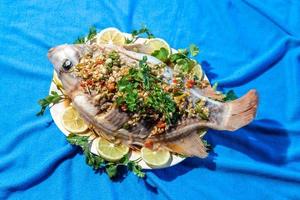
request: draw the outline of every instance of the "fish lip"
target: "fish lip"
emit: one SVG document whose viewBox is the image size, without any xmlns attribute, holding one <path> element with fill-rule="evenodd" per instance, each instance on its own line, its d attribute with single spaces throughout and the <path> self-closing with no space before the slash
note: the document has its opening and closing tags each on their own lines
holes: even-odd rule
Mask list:
<svg viewBox="0 0 300 200">
<path fill-rule="evenodd" d="M 56 49 L 57 48 L 53 47 L 49 49 L 47 55 L 48 58 L 51 62 L 51 59 L 56 50 Z"/>
<path fill-rule="evenodd" d="M 68 44 L 61 44 L 63 45 L 56 46 L 49 49 L 47 53 L 48 59 L 51 60 L 51 58 L 57 51 L 59 49 L 67 45 Z"/>
</svg>

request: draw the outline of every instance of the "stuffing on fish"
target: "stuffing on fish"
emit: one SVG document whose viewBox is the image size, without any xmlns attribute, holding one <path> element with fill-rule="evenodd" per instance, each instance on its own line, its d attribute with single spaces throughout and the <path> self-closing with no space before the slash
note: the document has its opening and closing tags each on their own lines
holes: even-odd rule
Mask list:
<svg viewBox="0 0 300 200">
<path fill-rule="evenodd" d="M 132 51 L 130 46 L 102 45 L 93 44 L 89 45 L 70 45 L 64 44 L 48 50 L 48 58 L 52 62 L 65 91 L 72 101 L 73 105 L 88 124 L 92 126 L 99 135 L 113 142 L 121 142 L 131 147 L 165 148 L 173 152 L 187 156 L 196 156 L 202 158 L 207 156 L 206 148 L 199 136 L 197 131 L 209 128 L 219 130 L 234 131 L 250 123 L 255 116 L 258 102 L 258 96 L 255 90 L 250 90 L 245 96 L 230 102 L 222 102 L 219 94 L 212 89 L 207 81 L 199 77 L 192 81 L 186 76 L 152 56 Z"/>
</svg>

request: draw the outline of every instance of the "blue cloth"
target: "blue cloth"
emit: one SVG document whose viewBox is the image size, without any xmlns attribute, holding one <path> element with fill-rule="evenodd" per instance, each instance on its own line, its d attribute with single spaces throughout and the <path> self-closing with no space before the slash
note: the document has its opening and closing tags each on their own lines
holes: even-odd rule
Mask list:
<svg viewBox="0 0 300 200">
<path fill-rule="evenodd" d="M 38 1 L 16 1 L 2 0 L 0 4 L 0 136 L 0 199 L 168 199 L 300 199 L 300 27 L 300 2 L 296 0 L 283 1 L 277 0 L 231 0 L 213 1 L 209 0 L 193 1 L 123 1 L 68 1 L 64 0 Z M 53 122 L 49 112 L 42 117 L 35 116 L 39 108 L 37 100 L 47 95 L 52 75 L 53 69 L 46 56 L 48 49 L 59 44 L 73 42 L 78 36 L 86 33 L 89 26 L 94 25 L 99 29 L 113 26 L 128 32 L 139 28 L 141 24 L 146 24 L 156 36 L 166 39 L 173 48 L 182 48 L 194 43 L 200 47 L 201 52 L 196 59 L 201 63 L 212 83 L 218 82 L 220 87 L 226 91 L 233 88 L 240 97 L 252 88 L 256 88 L 260 96 L 260 101 L 256 120 L 250 125 L 235 132 L 227 132 L 209 131 L 206 137 L 215 149 L 207 159 L 190 158 L 178 165 L 167 169 L 149 171 L 147 181 L 138 180 L 133 174 L 118 182 L 113 182 L 104 174 L 96 174 L 85 163 L 84 158 L 77 149 L 68 144 L 64 136 Z"/>
</svg>

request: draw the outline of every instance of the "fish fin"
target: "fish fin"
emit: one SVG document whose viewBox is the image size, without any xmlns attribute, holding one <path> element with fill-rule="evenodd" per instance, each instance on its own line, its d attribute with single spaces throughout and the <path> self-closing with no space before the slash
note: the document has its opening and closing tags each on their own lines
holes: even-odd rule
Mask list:
<svg viewBox="0 0 300 200">
<path fill-rule="evenodd" d="M 255 89 L 251 90 L 246 94 L 242 97 L 233 101 L 226 103 L 228 107 L 228 113 L 225 117 L 224 115 L 223 126 L 224 130 L 228 130 L 233 131 L 238 129 L 250 123 L 254 118 L 256 114 L 258 101 L 258 95 Z"/>
<path fill-rule="evenodd" d="M 201 90 L 202 95 L 203 95 L 214 100 L 219 100 L 219 101 L 223 100 L 224 96 L 222 93 L 219 93 L 214 90 L 211 86 L 208 86 L 202 89 Z"/>
<path fill-rule="evenodd" d="M 168 142 L 166 142 L 162 144 L 165 148 L 172 152 L 174 152 L 182 155 L 191 157 L 194 156 L 198 157 L 203 158 L 207 157 L 208 153 L 207 154 L 205 146 L 200 138 L 200 136 L 194 130 L 194 132 L 185 137 L 174 141 Z"/>
</svg>

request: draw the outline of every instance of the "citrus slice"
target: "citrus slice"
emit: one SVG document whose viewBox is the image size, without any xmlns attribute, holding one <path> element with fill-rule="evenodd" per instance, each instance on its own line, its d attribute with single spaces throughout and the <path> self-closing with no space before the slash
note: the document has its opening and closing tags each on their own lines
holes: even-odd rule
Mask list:
<svg viewBox="0 0 300 200">
<path fill-rule="evenodd" d="M 56 72 L 54 70 L 53 77 L 53 81 L 56 86 L 61 89 L 63 88 L 62 83 L 58 77 Z"/>
<path fill-rule="evenodd" d="M 71 106 L 70 106 L 66 108 L 62 116 L 62 123 L 65 129 L 72 133 L 81 133 L 85 132 L 88 128 L 88 126 L 79 115 L 79 113 Z"/>
<path fill-rule="evenodd" d="M 105 28 L 107 29 L 103 29 L 98 35 L 97 33 L 96 40 L 97 44 L 112 44 L 121 45 L 125 44 L 125 38 L 124 36 L 118 29 L 114 28 Z"/>
<path fill-rule="evenodd" d="M 169 44 L 164 40 L 159 38 L 152 38 L 154 39 L 149 39 L 145 42 L 146 52 L 144 53 L 151 54 L 156 50 L 161 50 L 159 49 L 164 48 L 168 51 L 168 55 L 170 55 L 171 51 Z"/>
<path fill-rule="evenodd" d="M 148 165 L 153 166 L 161 166 L 167 164 L 170 159 L 171 156 L 169 151 L 163 149 L 155 151 L 152 150 L 148 148 L 144 147 L 141 150 L 141 156 L 142 158 Z"/>
<path fill-rule="evenodd" d="M 203 76 L 203 72 L 202 68 L 200 64 L 196 64 L 193 68 L 192 71 L 193 75 L 198 77 L 199 80 L 202 80 Z"/>
<path fill-rule="evenodd" d="M 77 135 L 84 136 L 89 136 L 90 137 L 94 135 L 93 131 L 92 131 L 89 129 L 87 129 L 87 130 L 83 132 L 77 133 Z"/>
<path fill-rule="evenodd" d="M 122 144 L 115 144 L 108 141 L 100 137 L 97 150 L 101 157 L 108 161 L 117 161 L 124 157 L 129 151 L 129 148 L 126 146 Z"/>
</svg>

